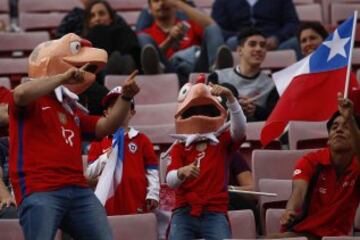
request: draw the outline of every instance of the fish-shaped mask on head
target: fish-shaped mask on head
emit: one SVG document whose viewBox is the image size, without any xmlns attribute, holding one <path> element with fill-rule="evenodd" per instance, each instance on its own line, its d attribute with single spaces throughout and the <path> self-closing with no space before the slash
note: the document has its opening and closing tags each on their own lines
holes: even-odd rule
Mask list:
<svg viewBox="0 0 360 240">
<path fill-rule="evenodd" d="M 86 64 L 89 63 L 85 70 L 85 81 L 77 84 L 65 85 L 70 91 L 79 94 L 86 90 L 95 80 L 96 76 L 95 74 L 101 70 L 107 62 L 107 54 L 105 50 L 94 48 L 90 42 L 81 38 L 75 34 L 70 33 L 57 40 L 53 40 L 41 43 L 34 49 L 29 58 L 29 69 L 28 74 L 30 78 L 37 78 L 56 75 L 66 72 L 70 68 L 75 67 L 80 68 Z"/>
</svg>

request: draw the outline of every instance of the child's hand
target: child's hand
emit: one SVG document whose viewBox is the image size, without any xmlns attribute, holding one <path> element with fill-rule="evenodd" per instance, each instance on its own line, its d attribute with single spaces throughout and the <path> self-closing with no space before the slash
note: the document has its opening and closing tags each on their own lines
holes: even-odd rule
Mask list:
<svg viewBox="0 0 360 240">
<path fill-rule="evenodd" d="M 194 162 L 190 164 L 179 169 L 178 170 L 178 175 L 179 179 L 184 180 L 188 179 L 189 178 L 197 178 L 200 174 L 200 169 L 197 165 L 198 160 L 195 160 Z"/>
<path fill-rule="evenodd" d="M 214 96 L 224 96 L 226 97 L 228 101 L 233 102 L 235 101 L 235 99 L 230 89 L 227 88 L 217 84 L 215 86 L 214 84 L 210 82 L 209 84 L 212 88 L 211 90 L 211 94 Z"/>
<path fill-rule="evenodd" d="M 157 208 L 159 204 L 158 201 L 157 201 L 153 199 L 146 199 L 146 207 L 147 211 L 152 211 Z"/>
</svg>

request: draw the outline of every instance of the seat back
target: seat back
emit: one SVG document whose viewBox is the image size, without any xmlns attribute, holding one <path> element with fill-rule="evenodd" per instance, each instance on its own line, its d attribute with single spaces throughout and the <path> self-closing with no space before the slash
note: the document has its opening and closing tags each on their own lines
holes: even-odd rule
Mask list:
<svg viewBox="0 0 360 240">
<path fill-rule="evenodd" d="M 285 209 L 271 209 L 271 208 L 266 211 L 265 223 L 265 230 L 267 235 L 275 233 L 279 233 L 281 229 L 280 220 L 280 218 L 283 213 Z"/>
<path fill-rule="evenodd" d="M 145 214 L 124 215 L 120 216 L 108 216 L 108 220 L 112 230 L 114 239 L 122 239 L 133 240 L 140 239 L 157 240 L 158 238 L 157 227 L 157 223 L 155 214 L 151 213 Z"/>
<path fill-rule="evenodd" d="M 305 4 L 297 5 L 295 6 L 296 10 L 296 11 L 301 22 L 323 22 L 322 8 L 320 4 L 316 3 L 312 3 L 314 4 Z"/>
<path fill-rule="evenodd" d="M 135 96 L 135 100 L 136 104 L 149 104 L 166 103 L 177 102 L 178 91 L 179 91 L 178 79 L 176 74 L 161 74 L 157 75 L 140 75 L 136 77 L 136 81 L 140 88 L 140 92 Z M 109 89 L 119 86 L 123 85 L 128 76 L 118 75 L 108 75 L 105 79 L 105 86 Z"/>
<path fill-rule="evenodd" d="M 252 173 L 254 182 L 257 190 L 259 187 L 259 179 L 265 178 L 280 179 L 292 179 L 294 167 L 296 163 L 301 157 L 310 152 L 315 151 L 307 149 L 308 150 L 257 150 L 253 151 L 252 158 Z"/>
<path fill-rule="evenodd" d="M 321 145 L 315 145 L 315 141 L 313 147 L 309 146 L 308 147 L 314 148 L 318 148 L 326 146 L 327 139 L 328 137 L 328 133 L 326 127 L 326 121 L 318 122 L 296 121 L 291 121 L 289 124 L 289 129 L 288 133 L 289 139 L 289 148 L 292 150 L 303 148 L 304 147 L 298 146 L 301 140 L 302 144 L 306 144 L 305 141 L 308 140 L 315 139 L 319 139 L 319 144 Z"/>
<path fill-rule="evenodd" d="M 228 216 L 230 221 L 232 233 L 232 237 L 235 238 L 256 238 L 256 229 L 255 218 L 253 212 L 250 210 L 238 210 L 234 211 L 228 211 Z"/>
</svg>

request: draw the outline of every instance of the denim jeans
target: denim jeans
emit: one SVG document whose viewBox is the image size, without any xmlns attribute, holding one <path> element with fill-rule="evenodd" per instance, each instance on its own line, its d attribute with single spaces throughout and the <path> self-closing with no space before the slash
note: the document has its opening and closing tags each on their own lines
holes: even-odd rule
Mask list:
<svg viewBox="0 0 360 240">
<path fill-rule="evenodd" d="M 231 235 L 229 223 L 224 213 L 208 212 L 206 211 L 202 213 L 200 217 L 194 217 L 190 215 L 190 207 L 185 207 L 174 210 L 172 218 L 170 228 L 169 236 L 169 240 L 185 240 L 192 239 L 203 238 L 207 240 L 220 240 L 224 239 L 231 238 Z"/>
<path fill-rule="evenodd" d="M 112 239 L 112 233 L 108 223 L 105 211 L 103 207 L 90 188 L 84 188 L 73 186 L 68 186 L 55 191 L 45 192 L 37 192 L 30 195 L 25 198 L 19 207 L 19 215 L 20 221 L 26 240 L 47 240 L 54 239 L 57 229 L 60 228 L 70 234 L 74 239 L 99 240 L 108 240 Z"/>
</svg>

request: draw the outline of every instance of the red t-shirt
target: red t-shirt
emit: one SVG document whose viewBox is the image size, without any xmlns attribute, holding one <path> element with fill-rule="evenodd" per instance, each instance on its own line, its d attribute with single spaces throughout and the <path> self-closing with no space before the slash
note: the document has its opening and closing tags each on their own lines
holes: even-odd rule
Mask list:
<svg viewBox="0 0 360 240">
<path fill-rule="evenodd" d="M 219 144 L 214 144 L 206 142 L 194 144 L 187 148 L 183 144 L 179 143 L 174 146 L 171 151 L 171 162 L 168 168 L 168 172 L 193 163 L 196 159 L 200 159 L 200 176 L 194 179 L 185 180 L 176 190 L 176 204 L 175 208 L 183 207 L 187 205 L 190 205 L 192 209 L 191 214 L 195 216 L 200 215 L 204 208 L 209 211 L 226 213 L 228 205 L 228 192 L 227 188 L 228 184 L 228 168 L 229 170 L 228 156 L 231 152 L 239 148 L 240 143 L 233 143 L 229 131 L 226 131 L 219 136 Z M 206 144 L 206 149 L 204 149 L 204 144 Z"/>
<path fill-rule="evenodd" d="M 318 179 L 312 194 L 308 215 L 305 219 L 294 227 L 294 232 L 305 232 L 313 234 L 317 236 L 343 236 L 349 234 L 354 221 L 354 217 L 360 200 L 359 169 L 359 163 L 355 156 L 346 170 L 341 176 L 337 177 L 335 169 L 330 160 L 330 150 L 326 148 L 307 155 L 299 160 L 295 168 L 293 180 L 303 179 L 308 182 L 314 174 L 319 164 L 323 165 L 318 178 Z"/>
<path fill-rule="evenodd" d="M 188 21 L 181 21 L 183 22 L 187 22 L 190 27 L 183 39 L 179 42 L 179 46 L 175 48 L 176 47 L 171 47 L 167 49 L 166 55 L 169 59 L 176 51 L 188 48 L 195 45 L 201 45 L 201 44 L 203 37 L 203 29 L 198 25 L 192 21 L 190 20 L 186 20 Z M 155 41 L 159 46 L 166 39 L 169 34 L 169 33 L 163 30 L 154 22 L 150 27 L 144 30 L 144 32 L 150 35 Z M 177 20 L 176 23 L 181 22 L 180 20 Z"/>
<path fill-rule="evenodd" d="M 108 199 L 105 205 L 106 210 L 108 215 L 118 215 L 133 214 L 141 212 L 146 212 L 146 201 L 147 187 L 148 185 L 146 177 L 146 169 L 158 169 L 158 161 L 151 142 L 146 135 L 139 133 L 137 135 L 130 137 L 126 133 L 125 138 L 123 169 L 121 183 L 117 186 L 115 194 L 112 198 Z M 111 147 L 112 139 L 107 137 L 100 142 L 93 142 L 90 147 L 89 154 L 89 163 L 94 161 L 108 149 Z"/>
<path fill-rule="evenodd" d="M 65 186 L 74 185 L 84 187 L 88 186 L 83 174 L 83 169 L 81 153 L 81 136 L 94 137 L 95 127 L 99 117 L 89 116 L 77 110 L 74 116 L 66 111 L 61 104 L 55 99 L 48 96 L 40 98 L 23 108 L 15 106 L 14 99 L 10 97 L 9 109 L 10 133 L 9 172 L 17 203 L 20 204 L 24 197 L 34 192 L 38 192 L 55 190 Z"/>
</svg>

